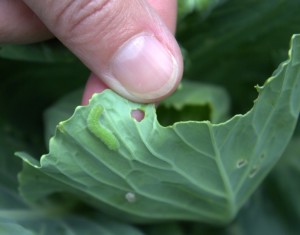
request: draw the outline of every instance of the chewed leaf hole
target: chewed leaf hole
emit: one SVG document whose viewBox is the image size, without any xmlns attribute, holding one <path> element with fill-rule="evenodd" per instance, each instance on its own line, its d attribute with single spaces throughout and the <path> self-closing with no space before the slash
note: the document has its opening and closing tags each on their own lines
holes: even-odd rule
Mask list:
<svg viewBox="0 0 300 235">
<path fill-rule="evenodd" d="M 135 109 L 131 111 L 131 117 L 135 119 L 136 121 L 141 122 L 145 117 L 145 112 L 143 110 L 139 109 Z"/>
<path fill-rule="evenodd" d="M 241 159 L 236 162 L 236 166 L 237 168 L 241 168 L 245 166 L 245 164 L 246 166 L 248 162 L 246 161 L 248 160 L 242 159 Z"/>
<path fill-rule="evenodd" d="M 187 105 L 181 108 L 182 109 L 177 109 L 173 107 L 167 107 L 163 105 L 159 105 L 156 111 L 158 120 L 161 125 L 166 126 L 172 125 L 177 122 L 184 121 L 196 121 L 211 120 L 211 116 L 210 115 L 212 111 L 210 106 L 208 105 Z"/>
</svg>

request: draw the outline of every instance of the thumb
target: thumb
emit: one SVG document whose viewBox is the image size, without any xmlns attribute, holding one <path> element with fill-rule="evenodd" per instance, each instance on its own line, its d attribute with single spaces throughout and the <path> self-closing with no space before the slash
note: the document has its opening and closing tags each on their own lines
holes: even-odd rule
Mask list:
<svg viewBox="0 0 300 235">
<path fill-rule="evenodd" d="M 125 97 L 134 101 L 141 102 L 151 102 L 159 100 L 171 93 L 176 87 L 180 80 L 183 68 L 180 50 L 174 37 L 167 27 L 146 0 L 66 0 L 62 1 L 52 0 L 23 0 L 39 17 L 54 35 L 60 40 L 84 63 L 111 88 Z"/>
</svg>

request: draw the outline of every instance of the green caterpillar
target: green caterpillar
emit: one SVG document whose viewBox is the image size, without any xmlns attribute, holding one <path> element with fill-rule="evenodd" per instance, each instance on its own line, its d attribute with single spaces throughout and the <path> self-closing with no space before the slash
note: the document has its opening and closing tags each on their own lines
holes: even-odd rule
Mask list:
<svg viewBox="0 0 300 235">
<path fill-rule="evenodd" d="M 105 127 L 101 126 L 99 119 L 105 109 L 101 106 L 95 106 L 97 107 L 93 107 L 88 116 L 87 121 L 87 126 L 90 132 L 93 134 L 103 142 L 109 149 L 113 150 L 117 150 L 119 147 L 119 143 L 117 139 L 112 132 L 106 129 Z"/>
</svg>

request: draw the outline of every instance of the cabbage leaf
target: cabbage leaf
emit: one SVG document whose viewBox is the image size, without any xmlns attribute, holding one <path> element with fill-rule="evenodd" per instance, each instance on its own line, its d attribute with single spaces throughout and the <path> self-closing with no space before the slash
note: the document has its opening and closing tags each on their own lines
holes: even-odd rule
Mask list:
<svg viewBox="0 0 300 235">
<path fill-rule="evenodd" d="M 262 87 L 257 87 L 259 94 L 252 109 L 243 115 L 237 115 L 225 122 L 216 124 L 206 121 L 193 121 L 177 122 L 170 126 L 162 126 L 157 120 L 155 105 L 147 105 L 130 102 L 110 90 L 94 95 L 88 106 L 77 107 L 72 117 L 59 123 L 54 137 L 50 140 L 49 153 L 42 156 L 39 162 L 25 152 L 17 153 L 24 161 L 24 168 L 19 177 L 22 195 L 32 203 L 36 203 L 43 197 L 59 192 L 66 192 L 76 195 L 87 203 L 128 221 L 139 222 L 174 220 L 185 220 L 224 224 L 231 221 L 277 162 L 290 140 L 296 125 L 300 109 L 300 34 L 293 37 L 288 60 L 282 63 Z M 144 113 L 144 120 L 138 121 L 130 115 L 137 110 Z"/>
</svg>

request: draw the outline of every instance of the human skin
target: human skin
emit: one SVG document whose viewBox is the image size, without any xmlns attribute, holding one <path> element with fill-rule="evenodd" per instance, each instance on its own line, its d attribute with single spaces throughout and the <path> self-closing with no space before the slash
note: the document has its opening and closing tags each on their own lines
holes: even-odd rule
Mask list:
<svg viewBox="0 0 300 235">
<path fill-rule="evenodd" d="M 172 93 L 176 88 L 181 79 L 183 67 L 182 58 L 179 47 L 174 37 L 176 22 L 177 0 L 70 0 L 59 1 L 53 0 L 1 0 L 0 5 L 0 43 L 31 43 L 45 40 L 56 37 L 67 47 L 91 70 L 92 74 L 88 80 L 83 97 L 83 103 L 86 103 L 93 93 L 98 92 L 108 87 L 114 90 L 126 98 L 138 102 L 157 102 Z"/>
</svg>

